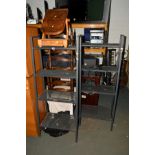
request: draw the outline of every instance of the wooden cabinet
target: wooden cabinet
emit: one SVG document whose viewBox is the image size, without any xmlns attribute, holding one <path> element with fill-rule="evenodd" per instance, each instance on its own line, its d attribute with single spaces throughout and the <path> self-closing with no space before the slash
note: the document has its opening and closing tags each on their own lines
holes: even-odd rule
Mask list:
<svg viewBox="0 0 155 155">
<path fill-rule="evenodd" d="M 40 134 L 40 132 L 38 120 L 37 106 L 35 90 L 34 85 L 34 81 L 32 63 L 31 54 L 30 37 L 33 36 L 37 36 L 38 34 L 38 28 L 29 26 L 27 26 L 26 29 L 26 135 L 29 136 L 39 136 Z M 46 113 L 45 106 L 45 102 L 38 101 L 39 112 L 39 116 L 41 121 L 42 121 Z M 43 91 L 43 85 L 42 78 L 37 77 L 37 85 L 38 92 L 40 95 Z M 40 69 L 40 65 L 39 52 L 35 52 L 35 57 L 36 69 L 38 70 Z M 34 43 L 37 44 L 37 41 Z"/>
<path fill-rule="evenodd" d="M 32 75 L 31 77 L 27 77 L 26 80 L 26 132 L 27 136 L 36 136 L 40 135 L 40 131 L 39 128 L 37 111 L 36 104 L 37 104 L 36 99 L 34 84 L 34 78 Z M 38 102 L 39 112 L 39 116 L 41 121 L 42 121 L 46 113 L 45 104 L 45 102 L 40 101 Z M 42 79 L 38 77 L 37 80 L 38 90 L 39 94 L 41 94 L 43 90 Z"/>
<path fill-rule="evenodd" d="M 30 40 L 31 36 L 38 36 L 38 28 L 36 27 L 26 26 L 26 77 L 29 77 L 33 75 L 33 70 L 32 61 L 31 44 Z M 40 65 L 40 57 L 39 52 L 35 52 L 35 60 L 36 70 L 39 70 L 41 66 Z M 35 39 L 34 44 L 37 45 L 37 39 Z"/>
<path fill-rule="evenodd" d="M 37 116 L 35 101 L 36 101 L 34 97 L 34 91 L 31 85 L 33 82 L 33 77 L 28 77 L 30 78 L 26 78 L 26 135 L 29 136 L 37 136 L 41 133 L 40 132 L 37 126 L 38 123 Z"/>
</svg>

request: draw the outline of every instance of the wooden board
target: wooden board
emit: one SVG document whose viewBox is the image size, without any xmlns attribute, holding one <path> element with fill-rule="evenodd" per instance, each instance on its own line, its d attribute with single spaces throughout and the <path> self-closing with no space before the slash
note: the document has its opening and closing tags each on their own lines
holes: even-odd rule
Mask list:
<svg viewBox="0 0 155 155">
<path fill-rule="evenodd" d="M 36 27 L 26 26 L 26 77 L 28 77 L 32 76 L 33 72 L 32 62 L 32 58 L 31 54 L 32 56 L 32 51 L 30 41 L 31 36 L 38 36 L 38 28 Z M 40 62 L 40 58 L 39 53 L 37 50 L 35 53 L 35 60 L 36 66 L 36 70 L 40 70 L 41 67 Z M 34 44 L 37 45 L 37 40 L 35 40 Z"/>
<path fill-rule="evenodd" d="M 104 54 L 105 54 L 106 50 L 106 48 L 84 48 L 84 52 L 100 52 Z"/>
<path fill-rule="evenodd" d="M 60 46 L 61 47 L 62 46 L 67 47 L 68 45 L 68 40 L 66 39 L 38 39 L 38 43 L 39 47 L 46 46 Z"/>
<path fill-rule="evenodd" d="M 106 23 L 72 23 L 71 26 L 72 24 L 72 28 L 96 28 L 105 29 L 106 32 L 108 29 L 108 24 Z"/>
<path fill-rule="evenodd" d="M 34 80 L 33 76 L 26 78 L 26 135 L 29 136 L 39 136 L 40 134 L 40 130 L 38 124 L 38 119 L 36 107 L 36 99 L 34 85 Z M 44 118 L 46 113 L 45 106 L 45 102 L 39 101 L 38 105 L 39 109 L 39 115 L 41 122 Z M 39 95 L 43 92 L 42 78 L 37 77 L 39 78 L 37 78 L 38 89 Z"/>
<path fill-rule="evenodd" d="M 26 78 L 26 135 L 29 136 L 38 136 L 40 135 L 40 131 L 38 127 L 37 126 L 38 121 L 37 118 L 37 113 L 35 107 L 35 99 L 31 96 L 34 96 L 33 91 L 30 87 L 30 83 L 32 83 L 31 78 Z"/>
</svg>

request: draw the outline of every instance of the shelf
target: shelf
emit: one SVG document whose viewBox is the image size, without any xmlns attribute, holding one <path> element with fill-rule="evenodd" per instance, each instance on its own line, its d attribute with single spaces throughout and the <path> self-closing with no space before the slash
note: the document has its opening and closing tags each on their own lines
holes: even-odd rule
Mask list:
<svg viewBox="0 0 155 155">
<path fill-rule="evenodd" d="M 82 117 L 89 118 L 104 120 L 108 121 L 111 120 L 110 109 L 106 107 L 100 106 L 83 105 L 82 106 Z"/>
<path fill-rule="evenodd" d="M 98 21 L 94 22 L 96 21 L 91 22 L 87 22 L 81 21 L 83 22 L 72 23 L 71 26 L 72 24 L 72 28 L 98 28 L 105 29 L 106 32 L 108 28 L 108 24 L 104 22 Z"/>
<path fill-rule="evenodd" d="M 84 84 L 82 86 L 82 92 L 90 94 L 96 94 L 94 93 L 98 94 L 111 95 L 115 95 L 115 86 L 100 86 L 102 85 L 98 86 L 92 86 Z"/>
<path fill-rule="evenodd" d="M 57 118 L 53 115 L 55 114 L 49 113 L 47 113 L 47 114 L 41 124 L 41 126 L 40 124 L 42 130 L 44 130 L 48 128 L 49 129 L 57 129 L 64 130 L 75 131 L 75 119 L 72 117 L 63 113 L 62 115 L 61 113 L 61 117 Z"/>
<path fill-rule="evenodd" d="M 71 45 L 68 45 L 68 47 L 58 46 L 43 46 L 41 47 L 37 46 L 33 49 L 47 50 L 76 50 L 76 47 Z"/>
<path fill-rule="evenodd" d="M 88 47 L 95 48 L 93 47 L 98 48 L 119 48 L 120 46 L 119 42 L 118 44 L 116 43 L 107 43 L 99 44 L 95 43 L 97 44 L 93 43 L 82 43 L 82 47 Z"/>
<path fill-rule="evenodd" d="M 95 72 L 109 72 L 107 71 L 112 72 L 117 72 L 117 67 L 115 66 L 107 66 L 93 67 L 95 68 L 91 67 L 87 67 L 83 66 L 82 69 L 82 71 Z"/>
<path fill-rule="evenodd" d="M 50 90 L 45 90 L 41 96 L 40 95 L 39 100 L 46 100 L 51 101 L 62 102 L 66 103 L 64 102 L 69 103 L 73 103 L 75 100 L 75 93 L 71 92 L 62 92 Z"/>
<path fill-rule="evenodd" d="M 37 76 L 46 77 L 57 77 L 68 78 L 75 79 L 76 77 L 76 71 L 72 71 L 60 70 L 48 70 L 44 69 L 40 71 L 37 73 Z"/>
</svg>

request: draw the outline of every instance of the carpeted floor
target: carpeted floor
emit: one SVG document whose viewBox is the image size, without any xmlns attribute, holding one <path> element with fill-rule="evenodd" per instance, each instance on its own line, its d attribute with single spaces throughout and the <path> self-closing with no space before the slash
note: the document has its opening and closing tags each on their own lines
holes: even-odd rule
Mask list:
<svg viewBox="0 0 155 155">
<path fill-rule="evenodd" d="M 116 115 L 115 121 L 114 128 L 112 132 L 110 130 L 110 122 L 108 121 L 91 118 L 84 118 L 83 117 L 81 126 L 79 130 L 79 139 L 78 143 L 75 143 L 75 134 L 74 132 L 70 132 L 67 134 L 60 137 L 54 138 L 56 137 L 51 137 L 45 133 L 43 131 L 41 137 L 33 138 L 35 137 L 27 137 L 26 142 L 27 146 L 26 147 L 27 155 L 128 155 L 129 153 L 129 92 L 127 88 L 121 88 L 120 90 Z M 99 101 L 99 105 L 103 106 L 104 107 L 109 108 L 111 99 L 110 97 L 105 96 L 101 95 Z"/>
</svg>

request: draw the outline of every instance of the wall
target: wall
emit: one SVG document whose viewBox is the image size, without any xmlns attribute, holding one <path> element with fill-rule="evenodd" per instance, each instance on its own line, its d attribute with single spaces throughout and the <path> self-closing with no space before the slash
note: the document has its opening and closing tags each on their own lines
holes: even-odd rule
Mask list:
<svg viewBox="0 0 155 155">
<path fill-rule="evenodd" d="M 34 18 L 37 18 L 37 6 L 42 12 L 44 17 L 45 12 L 44 5 L 44 0 L 26 0 L 26 3 L 29 3 L 31 7 Z M 55 6 L 55 0 L 46 0 L 48 3 L 50 9 L 54 8 Z"/>
<path fill-rule="evenodd" d="M 129 0 L 112 0 L 111 7 L 111 16 L 110 20 L 109 37 L 109 42 L 118 42 L 118 36 L 119 38 L 120 34 L 122 34 L 126 36 L 127 36 L 126 49 L 128 48 L 129 42 Z"/>
</svg>

